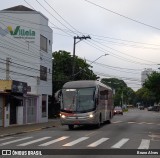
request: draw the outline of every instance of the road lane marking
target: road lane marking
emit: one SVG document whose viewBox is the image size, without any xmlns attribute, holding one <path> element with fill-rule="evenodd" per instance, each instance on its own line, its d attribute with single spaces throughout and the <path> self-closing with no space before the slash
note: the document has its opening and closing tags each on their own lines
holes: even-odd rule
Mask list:
<svg viewBox="0 0 160 158">
<path fill-rule="evenodd" d="M 63 140 L 68 138 L 68 136 L 63 136 L 57 139 L 55 139 L 51 141 L 47 142 L 43 144 L 38 145 L 41 146 L 47 146 L 55 143 Z"/>
<path fill-rule="evenodd" d="M 1 141 L 5 140 L 10 139 L 15 137 L 8 137 L 0 139 L 0 141 Z"/>
<path fill-rule="evenodd" d="M 139 122 L 141 123 L 136 123 L 139 124 L 146 124 L 148 122 Z"/>
<path fill-rule="evenodd" d="M 137 122 L 128 122 L 129 124 L 133 124 Z"/>
<path fill-rule="evenodd" d="M 92 143 L 93 144 L 88 145 L 88 147 L 95 147 L 108 140 L 110 138 L 102 138 L 98 140 L 97 141 Z"/>
<path fill-rule="evenodd" d="M 90 137 L 82 137 L 78 139 L 64 145 L 62 146 L 72 146 L 87 139 Z"/>
<path fill-rule="evenodd" d="M 155 124 L 153 123 L 145 123 L 148 124 Z"/>
<path fill-rule="evenodd" d="M 31 138 L 33 137 L 26 137 L 24 138 L 18 139 L 11 141 L 0 144 L 0 146 L 2 146 L 10 144 L 24 140 L 26 140 Z"/>
<path fill-rule="evenodd" d="M 25 146 L 38 142 L 51 138 L 52 137 L 45 137 L 31 141 L 21 144 L 17 145 L 18 146 Z"/>
<path fill-rule="evenodd" d="M 118 143 L 117 143 L 110 148 L 120 148 L 130 139 L 126 138 L 121 139 Z"/>
<path fill-rule="evenodd" d="M 142 140 L 140 146 L 139 145 L 138 149 L 149 149 L 150 141 L 151 140 L 143 139 Z"/>
</svg>

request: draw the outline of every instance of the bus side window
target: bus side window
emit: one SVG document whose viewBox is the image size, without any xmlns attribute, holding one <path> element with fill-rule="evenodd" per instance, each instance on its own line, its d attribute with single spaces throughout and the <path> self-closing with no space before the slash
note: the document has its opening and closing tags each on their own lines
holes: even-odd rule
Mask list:
<svg viewBox="0 0 160 158">
<path fill-rule="evenodd" d="M 108 90 L 102 90 L 104 91 L 100 91 L 100 99 L 103 100 L 108 100 Z"/>
</svg>

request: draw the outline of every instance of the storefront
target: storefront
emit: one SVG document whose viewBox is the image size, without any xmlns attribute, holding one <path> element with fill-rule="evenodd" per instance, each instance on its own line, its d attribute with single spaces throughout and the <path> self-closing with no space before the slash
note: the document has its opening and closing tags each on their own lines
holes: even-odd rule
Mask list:
<svg viewBox="0 0 160 158">
<path fill-rule="evenodd" d="M 0 95 L 0 105 L 1 109 L 0 114 L 0 125 L 6 127 L 10 125 L 17 124 L 21 125 L 22 123 L 23 125 L 23 112 L 24 96 L 27 92 L 27 83 L 23 82 L 21 82 L 13 80 L 0 80 L 0 91 L 1 89 L 3 91 L 3 95 Z"/>
</svg>

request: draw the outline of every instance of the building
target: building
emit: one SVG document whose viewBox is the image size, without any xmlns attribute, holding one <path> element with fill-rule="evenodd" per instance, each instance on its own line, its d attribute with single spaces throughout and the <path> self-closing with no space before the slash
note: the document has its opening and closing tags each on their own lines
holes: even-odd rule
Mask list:
<svg viewBox="0 0 160 158">
<path fill-rule="evenodd" d="M 154 71 L 150 68 L 145 69 L 143 72 L 142 70 L 141 77 L 141 83 L 143 86 L 143 84 L 148 77 L 148 75 L 149 75 Z"/>
<path fill-rule="evenodd" d="M 24 6 L 17 6 L 0 11 L 0 16 L 1 20 L 0 25 L 0 125 L 5 127 L 14 124 L 24 124 L 31 123 L 48 122 L 48 96 L 52 94 L 52 29 L 48 25 L 48 19 L 41 13 L 31 9 Z"/>
</svg>

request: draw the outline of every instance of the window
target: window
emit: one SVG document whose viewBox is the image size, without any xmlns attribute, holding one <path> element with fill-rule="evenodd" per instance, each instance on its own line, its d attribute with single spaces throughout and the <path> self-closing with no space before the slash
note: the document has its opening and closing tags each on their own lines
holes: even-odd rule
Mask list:
<svg viewBox="0 0 160 158">
<path fill-rule="evenodd" d="M 47 38 L 41 35 L 40 36 L 40 49 L 46 52 L 47 52 Z"/>
<path fill-rule="evenodd" d="M 106 90 L 100 90 L 100 99 L 103 100 L 107 100 L 108 98 L 108 91 Z"/>
<path fill-rule="evenodd" d="M 40 64 L 40 80 L 48 81 L 47 80 L 47 67 L 41 66 Z"/>
<path fill-rule="evenodd" d="M 47 115 L 47 95 L 43 94 L 42 95 L 42 117 L 46 117 Z"/>
</svg>

